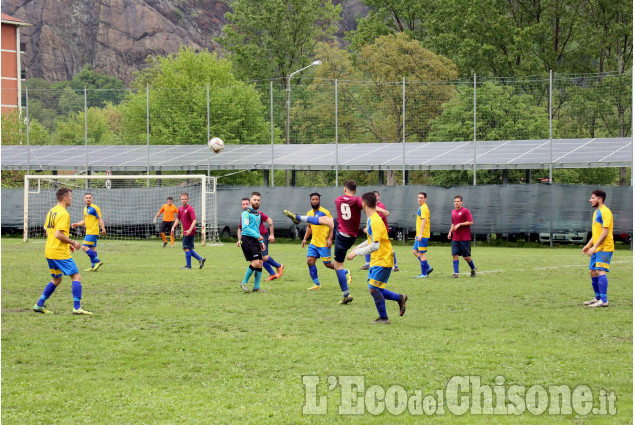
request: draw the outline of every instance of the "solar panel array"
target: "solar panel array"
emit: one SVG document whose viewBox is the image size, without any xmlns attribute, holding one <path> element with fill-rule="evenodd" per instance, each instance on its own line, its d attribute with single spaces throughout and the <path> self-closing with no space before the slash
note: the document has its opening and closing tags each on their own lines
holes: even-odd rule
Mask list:
<svg viewBox="0 0 635 425">
<path fill-rule="evenodd" d="M 48 170 L 67 170 L 84 171 L 87 163 L 91 171 L 146 171 L 149 165 L 151 171 L 175 171 L 218 170 L 271 169 L 272 160 L 274 169 L 310 170 L 402 170 L 451 170 L 472 169 L 475 160 L 478 169 L 505 169 L 548 168 L 552 157 L 554 168 L 631 167 L 633 158 L 633 145 L 631 137 L 616 138 L 571 139 L 537 140 L 483 141 L 470 142 L 328 144 L 227 145 L 220 155 L 211 153 L 206 145 L 158 145 L 142 146 L 102 145 L 85 147 L 80 145 L 66 146 L 30 146 L 28 160 L 26 146 L 1 146 L 1 170 Z"/>
</svg>

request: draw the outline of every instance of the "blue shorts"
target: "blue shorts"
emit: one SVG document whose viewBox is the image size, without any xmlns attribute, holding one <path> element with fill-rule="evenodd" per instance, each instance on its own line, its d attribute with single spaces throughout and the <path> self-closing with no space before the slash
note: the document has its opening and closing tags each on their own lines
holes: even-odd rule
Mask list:
<svg viewBox="0 0 635 425">
<path fill-rule="evenodd" d="M 331 249 L 326 247 L 317 247 L 313 244 L 309 244 L 307 251 L 307 257 L 313 257 L 322 259 L 323 263 L 331 263 Z"/>
<path fill-rule="evenodd" d="M 263 240 L 265 246 L 265 250 L 261 252 L 262 257 L 268 256 L 269 239 L 268 238 L 269 234 L 267 233 L 263 235 L 262 235 L 264 239 Z"/>
<path fill-rule="evenodd" d="M 347 251 L 355 244 L 356 237 L 347 237 L 343 236 L 337 231 L 335 238 L 335 257 L 334 255 L 335 262 L 344 263 L 346 258 Z"/>
<path fill-rule="evenodd" d="M 97 245 L 98 235 L 85 235 L 82 245 L 90 247 L 97 247 Z"/>
<path fill-rule="evenodd" d="M 59 259 L 47 259 L 48 265 L 50 270 L 51 276 L 55 278 L 62 277 L 62 275 L 71 276 L 75 274 L 79 273 L 77 266 L 72 258 L 59 260 Z"/>
<path fill-rule="evenodd" d="M 194 235 L 186 236 L 184 235 L 182 239 L 182 245 L 184 250 L 193 250 L 194 248 Z"/>
<path fill-rule="evenodd" d="M 391 273 L 393 267 L 370 266 L 368 274 L 368 283 L 369 287 L 385 288 Z"/>
<path fill-rule="evenodd" d="M 456 241 L 452 240 L 451 245 L 452 252 L 452 256 L 459 255 L 463 257 L 471 257 L 471 241 Z"/>
<path fill-rule="evenodd" d="M 606 252 L 600 251 L 598 252 L 594 252 L 591 257 L 589 268 L 591 270 L 599 270 L 607 272 L 611 271 L 610 270 L 610 263 L 612 256 L 613 252 Z"/>
<path fill-rule="evenodd" d="M 427 251 L 428 244 L 429 238 L 424 238 L 423 236 L 420 243 L 416 237 L 413 245 L 413 249 L 414 251 L 418 251 L 420 253 L 426 253 Z"/>
</svg>

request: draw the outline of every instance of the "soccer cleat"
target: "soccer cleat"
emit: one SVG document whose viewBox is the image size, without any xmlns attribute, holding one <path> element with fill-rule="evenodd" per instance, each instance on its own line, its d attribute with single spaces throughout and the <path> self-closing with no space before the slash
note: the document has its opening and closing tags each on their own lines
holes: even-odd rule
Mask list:
<svg viewBox="0 0 635 425">
<path fill-rule="evenodd" d="M 404 294 L 400 294 L 399 307 L 399 312 L 400 316 L 403 316 L 405 314 L 406 308 L 406 303 L 408 299 L 408 296 Z"/>
<path fill-rule="evenodd" d="M 103 264 L 103 262 L 99 262 L 94 264 L 93 265 L 91 270 L 93 271 L 97 271 Z"/>
<path fill-rule="evenodd" d="M 428 275 L 420 274 L 421 275 L 414 276 L 414 278 L 428 278 Z"/>
<path fill-rule="evenodd" d="M 431 267 L 427 269 L 427 273 L 428 275 L 434 271 L 435 270 Z"/>
<path fill-rule="evenodd" d="M 241 283 L 240 286 L 243 291 L 247 293 L 251 292 L 251 290 L 247 285 L 246 283 Z"/>
<path fill-rule="evenodd" d="M 344 298 L 340 301 L 339 305 L 340 304 L 344 305 L 349 303 L 353 301 L 353 297 L 351 295 L 347 295 L 349 296 L 343 297 Z"/>
<path fill-rule="evenodd" d="M 53 312 L 45 308 L 45 306 L 38 306 L 37 304 L 33 307 L 33 311 L 37 313 L 50 314 L 54 313 Z"/>
<path fill-rule="evenodd" d="M 603 302 L 600 298 L 600 300 L 596 300 L 596 302 L 588 305 L 590 308 L 603 307 L 608 307 L 609 305 L 608 300 L 607 302 Z"/>
<path fill-rule="evenodd" d="M 191 270 L 191 267 L 187 266 L 183 266 L 185 267 L 181 267 L 181 270 Z"/>
<path fill-rule="evenodd" d="M 274 275 L 270 275 L 267 279 L 266 277 L 265 281 L 272 281 L 278 278 L 278 275 L 276 274 L 272 274 Z"/>
<path fill-rule="evenodd" d="M 395 272 L 401 271 L 400 270 L 398 266 L 394 266 L 392 271 Z"/>
<path fill-rule="evenodd" d="M 199 269 L 202 269 L 205 263 L 206 259 L 205 257 L 202 257 L 200 261 L 199 259 Z"/>
<path fill-rule="evenodd" d="M 307 289 L 310 290 L 318 290 L 322 287 L 319 285 L 315 285 L 309 288 Z"/>
<path fill-rule="evenodd" d="M 476 277 L 476 271 L 477 269 L 475 268 L 471 270 L 470 277 L 472 277 L 472 278 Z"/>
<path fill-rule="evenodd" d="M 167 246 L 167 242 L 164 242 L 163 244 L 163 248 L 165 248 Z"/>
<path fill-rule="evenodd" d="M 284 210 L 283 212 L 286 216 L 292 220 L 294 224 L 298 224 L 301 222 L 297 219 L 297 215 L 287 210 Z"/>
<path fill-rule="evenodd" d="M 256 289 L 252 289 L 252 292 L 259 292 L 264 293 L 268 291 L 258 288 Z"/>
<path fill-rule="evenodd" d="M 369 323 L 374 324 L 390 324 L 390 320 L 387 317 L 385 318 L 378 317 L 377 319 Z"/>
<path fill-rule="evenodd" d="M 588 301 L 583 302 L 583 305 L 590 305 L 595 303 L 600 300 L 596 298 L 593 299 Z"/>
<path fill-rule="evenodd" d="M 449 277 L 453 278 L 458 278 L 460 277 L 459 273 L 455 273 Z"/>
<path fill-rule="evenodd" d="M 90 268 L 83 270 L 86 272 L 92 272 L 93 270 L 93 269 L 91 266 Z"/>
<path fill-rule="evenodd" d="M 284 265 L 281 264 L 279 268 L 276 268 L 277 274 L 276 272 L 276 277 L 279 278 L 282 276 L 284 269 Z"/>
<path fill-rule="evenodd" d="M 370 266 L 369 264 L 365 264 L 359 269 L 362 270 L 369 270 Z"/>
<path fill-rule="evenodd" d="M 83 309 L 83 308 L 80 307 L 79 309 L 73 309 L 72 314 L 77 315 L 93 315 L 93 313 Z"/>
</svg>

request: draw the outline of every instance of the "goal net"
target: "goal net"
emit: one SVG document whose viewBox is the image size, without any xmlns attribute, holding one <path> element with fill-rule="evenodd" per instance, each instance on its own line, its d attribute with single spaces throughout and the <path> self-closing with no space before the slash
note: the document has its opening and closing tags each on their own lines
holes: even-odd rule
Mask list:
<svg viewBox="0 0 635 425">
<path fill-rule="evenodd" d="M 158 238 L 162 215 L 153 223 L 154 218 L 168 197 L 172 197 L 176 206 L 181 206 L 180 195 L 184 192 L 189 193 L 189 203 L 194 209 L 197 217 L 196 240 L 203 245 L 220 244 L 217 217 L 217 206 L 216 177 L 209 177 L 205 175 L 104 175 L 100 176 L 88 175 L 26 175 L 25 179 L 24 196 L 24 242 L 31 238 L 46 238 L 44 223 L 47 212 L 57 203 L 55 192 L 60 188 L 67 187 L 73 190 L 73 202 L 69 209 L 71 223 L 83 220 L 84 194 L 90 192 L 93 197 L 92 202 L 100 208 L 107 233 L 99 238 L 128 240 Z M 78 239 L 84 236 L 85 228 L 81 226 L 71 230 L 71 237 Z M 182 230 L 180 225 L 174 236 L 179 240 L 182 236 Z"/>
</svg>

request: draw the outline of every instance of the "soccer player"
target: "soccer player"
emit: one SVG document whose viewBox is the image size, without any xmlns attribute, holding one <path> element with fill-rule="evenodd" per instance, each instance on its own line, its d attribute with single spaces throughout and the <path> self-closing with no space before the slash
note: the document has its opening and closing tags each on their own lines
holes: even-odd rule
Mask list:
<svg viewBox="0 0 635 425">
<path fill-rule="evenodd" d="M 47 214 L 44 226 L 46 230 L 47 238 L 45 249 L 45 255 L 52 278 L 45 288 L 40 298 L 32 309 L 36 312 L 47 314 L 53 313 L 45 307 L 45 302 L 53 293 L 62 281 L 62 275 L 70 276 L 72 280 L 72 293 L 74 305 L 72 313 L 76 315 L 92 315 L 93 313 L 83 309 L 80 303 L 82 296 L 81 277 L 70 253 L 80 248 L 80 244 L 69 237 L 70 227 L 70 216 L 67 209 L 72 204 L 72 191 L 67 188 L 57 189 L 56 196 L 58 203 Z"/>
<path fill-rule="evenodd" d="M 389 213 L 384 204 L 380 200 L 380 195 L 378 191 L 373 191 L 377 199 L 377 207 L 382 209 Z M 365 262 L 364 266 L 362 266 L 361 270 L 368 270 L 370 266 L 370 254 L 366 254 L 365 258 Z M 400 270 L 397 264 L 397 257 L 393 249 L 394 262 L 394 266 L 393 271 L 396 272 Z M 380 213 L 379 214 L 386 227 L 388 232 L 389 228 L 387 221 L 387 215 Z"/>
<path fill-rule="evenodd" d="M 174 248 L 174 234 L 170 231 L 175 220 L 175 216 L 178 212 L 178 208 L 173 203 L 173 197 L 168 197 L 165 204 L 160 208 L 153 221 L 156 225 L 156 221 L 159 215 L 163 214 L 162 221 L 160 227 L 160 234 L 162 238 L 163 242 L 163 247 L 165 248 L 167 244 L 166 234 L 169 230 L 170 232 L 171 247 Z"/>
<path fill-rule="evenodd" d="M 459 278 L 459 255 L 461 255 L 471 268 L 471 277 L 476 277 L 476 268 L 471 257 L 471 234 L 470 227 L 473 223 L 473 219 L 470 211 L 462 205 L 463 197 L 457 194 L 454 199 L 454 205 L 455 209 L 452 212 L 452 225 L 448 234 L 448 239 L 451 239 L 454 274 L 450 277 L 455 278 Z"/>
<path fill-rule="evenodd" d="M 609 208 L 604 205 L 606 194 L 603 190 L 593 190 L 590 199 L 591 206 L 595 209 L 592 222 L 592 238 L 585 246 L 581 252 L 591 258 L 589 268 L 592 284 L 595 294 L 595 298 L 589 301 L 583 303 L 590 307 L 608 307 L 607 292 L 608 282 L 606 273 L 610 272 L 610 262 L 614 250 L 613 229 L 613 218 L 612 213 Z"/>
<path fill-rule="evenodd" d="M 250 205 L 242 212 L 241 219 L 242 230 L 241 237 L 241 246 L 245 259 L 251 263 L 246 271 L 245 276 L 240 286 L 244 292 L 264 292 L 260 287 L 260 282 L 262 271 L 262 253 L 265 249 L 264 238 L 260 232 L 261 215 L 254 207 L 255 204 L 259 205 L 261 196 L 259 192 L 253 192 L 250 199 Z M 252 275 L 254 275 L 254 288 L 250 290 L 247 284 Z"/>
<path fill-rule="evenodd" d="M 176 227 L 182 222 L 183 232 L 182 244 L 186 259 L 186 265 L 180 269 L 185 270 L 191 270 L 191 258 L 192 256 L 199 261 L 199 269 L 203 268 L 206 258 L 199 256 L 194 250 L 194 237 L 196 233 L 196 228 L 197 221 L 194 209 L 189 203 L 189 193 L 183 192 L 180 197 L 182 205 L 178 210 L 175 221 L 171 229 L 171 234 L 173 235 Z"/>
<path fill-rule="evenodd" d="M 333 237 L 333 230 L 326 225 L 318 225 L 309 223 L 307 227 L 305 235 L 302 241 L 302 247 L 305 247 L 309 238 L 312 238 L 307 250 L 307 264 L 309 269 L 309 273 L 314 285 L 307 289 L 314 290 L 320 289 L 317 267 L 315 265 L 317 258 L 321 258 L 325 268 L 335 269 L 331 259 L 331 249 Z M 316 192 L 310 194 L 310 202 L 312 209 L 307 212 L 307 216 L 316 217 L 324 216 L 332 218 L 331 213 L 326 209 L 320 205 L 321 199 L 321 195 Z"/>
<path fill-rule="evenodd" d="M 271 281 L 280 278 L 284 270 L 284 265 L 277 262 L 268 253 L 269 243 L 275 243 L 273 220 L 263 212 L 259 210 L 261 199 L 259 196 L 253 199 L 253 201 L 248 198 L 243 198 L 241 201 L 241 207 L 243 211 L 250 206 L 260 214 L 261 218 L 259 230 L 264 239 L 265 249 L 262 253 L 263 266 L 270 275 L 265 281 Z M 237 246 L 240 246 L 242 227 L 242 219 L 238 229 L 238 239 Z M 269 229 L 265 226 L 265 222 L 268 225 Z M 276 271 L 273 270 L 272 266 L 276 268 Z"/>
<path fill-rule="evenodd" d="M 416 217 L 416 236 L 413 248 L 413 255 L 419 259 L 422 273 L 414 278 L 428 278 L 429 274 L 434 270 L 429 265 L 427 261 L 427 249 L 430 236 L 430 212 L 426 202 L 427 202 L 427 194 L 424 192 L 418 192 L 418 200 L 419 208 Z"/>
<path fill-rule="evenodd" d="M 101 229 L 101 234 L 106 234 L 106 231 L 101 212 L 99 207 L 92 203 L 93 198 L 91 193 L 86 193 L 84 196 L 84 200 L 86 204 L 83 213 L 84 219 L 79 222 L 71 224 L 72 229 L 85 224 L 86 233 L 81 247 L 91 260 L 91 268 L 84 271 L 96 271 L 104 264 L 97 258 L 97 243 L 100 227 Z"/>
<path fill-rule="evenodd" d="M 371 265 L 368 274 L 368 285 L 369 291 L 375 302 L 379 317 L 371 323 L 378 324 L 390 324 L 385 305 L 385 299 L 392 300 L 398 303 L 400 317 L 405 313 L 408 295 L 395 293 L 385 289 L 387 283 L 394 264 L 394 259 L 392 247 L 385 225 L 376 210 L 377 199 L 374 193 L 369 192 L 362 195 L 363 207 L 368 218 L 366 226 L 367 240 L 352 250 L 347 256 L 348 260 L 352 260 L 357 255 L 371 254 Z"/>
</svg>

